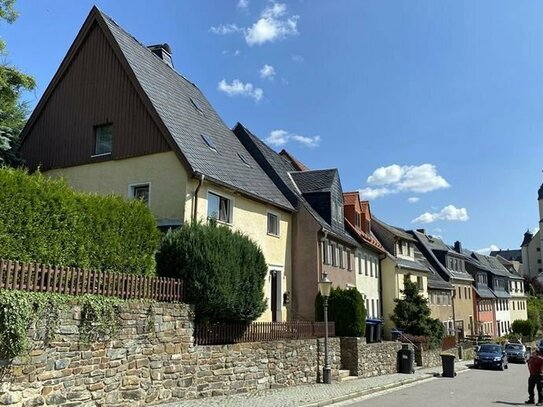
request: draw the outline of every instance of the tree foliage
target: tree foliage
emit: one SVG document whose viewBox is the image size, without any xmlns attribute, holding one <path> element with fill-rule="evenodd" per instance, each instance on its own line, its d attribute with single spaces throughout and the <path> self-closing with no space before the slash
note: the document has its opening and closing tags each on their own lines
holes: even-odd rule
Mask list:
<svg viewBox="0 0 543 407">
<path fill-rule="evenodd" d="M 538 324 L 536 320 L 531 319 L 527 320 L 516 320 L 511 324 L 512 332 L 515 334 L 521 335 L 523 337 L 528 338 L 529 341 L 535 339 L 537 332 L 538 328 Z"/>
<path fill-rule="evenodd" d="M 394 299 L 396 305 L 391 319 L 395 322 L 397 328 L 404 330 L 406 333 L 417 336 L 425 336 L 429 337 L 431 346 L 434 347 L 438 345 L 444 336 L 444 328 L 442 323 L 437 319 L 431 318 L 431 312 L 427 300 L 419 292 L 418 285 L 412 281 L 409 274 L 404 276 L 404 289 L 400 292 L 404 295 L 404 299 Z"/>
<path fill-rule="evenodd" d="M 20 100 L 22 93 L 34 89 L 36 84 L 32 77 L 23 73 L 13 66 L 4 60 L 0 65 L 0 165 L 17 166 L 21 164 L 19 149 L 20 135 L 29 111 L 27 104 Z M 7 23 L 11 23 L 15 21 L 18 15 L 14 8 L 14 4 L 15 0 L 0 0 L 0 19 Z M 7 54 L 5 42 L 0 39 L 0 55 L 6 58 Z"/>
<path fill-rule="evenodd" d="M 184 280 L 188 302 L 195 305 L 196 320 L 210 322 L 250 322 L 259 317 L 266 309 L 263 290 L 267 269 L 267 265 L 261 249 L 249 238 L 239 232 L 233 232 L 228 226 L 219 226 L 214 223 L 207 224 L 193 223 L 176 230 L 168 232 L 163 239 L 156 257 L 158 274 L 167 277 L 179 277 Z"/>
<path fill-rule="evenodd" d="M 154 274 L 155 268 L 154 257 L 158 244 L 158 234 L 155 220 L 146 205 L 136 200 L 126 201 L 120 197 L 91 195 L 74 191 L 62 180 L 52 180 L 39 173 L 31 175 L 22 170 L 0 168 L 0 243 L 0 258 L 64 266 L 150 275 Z"/>
<path fill-rule="evenodd" d="M 335 321 L 335 332 L 337 336 L 361 337 L 365 335 L 366 323 L 366 311 L 361 293 L 355 289 L 342 289 L 338 287 L 332 288 L 328 302 L 329 308 L 329 321 Z M 315 302 L 315 315 L 317 321 L 324 321 L 323 298 L 319 292 Z"/>
</svg>

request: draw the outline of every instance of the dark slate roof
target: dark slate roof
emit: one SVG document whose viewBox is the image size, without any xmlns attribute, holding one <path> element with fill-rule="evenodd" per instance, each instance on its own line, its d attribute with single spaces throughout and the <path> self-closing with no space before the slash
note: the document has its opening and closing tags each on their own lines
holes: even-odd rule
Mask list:
<svg viewBox="0 0 543 407">
<path fill-rule="evenodd" d="M 492 291 L 496 297 L 497 298 L 506 299 L 511 298 L 511 296 L 508 292 L 501 290 L 492 290 Z"/>
<path fill-rule="evenodd" d="M 403 229 L 389 225 L 374 216 L 372 218 L 372 227 L 374 222 L 378 229 L 382 229 L 386 231 L 390 235 L 394 237 L 398 237 L 411 242 L 415 242 L 415 239 L 408 233 Z"/>
<path fill-rule="evenodd" d="M 222 120 L 202 93 L 196 86 L 174 70 L 142 44 L 125 31 L 109 17 L 100 12 L 134 75 L 179 149 L 180 154 L 185 158 L 193 173 L 198 172 L 215 182 L 231 187 L 257 199 L 265 201 L 288 210 L 294 210 L 291 204 L 265 173 Z M 216 151 L 209 148 L 200 135 L 207 135 L 216 147 Z M 191 98 L 201 107 L 202 114 L 192 105 Z M 244 164 L 238 155 L 239 153 L 245 157 L 249 165 Z"/>
<path fill-rule="evenodd" d="M 492 299 L 496 298 L 496 297 L 492 291 L 488 287 L 484 286 L 476 286 L 478 287 L 473 287 L 476 292 L 478 296 L 484 299 Z"/>
<path fill-rule="evenodd" d="M 300 204 L 307 210 L 321 227 L 333 236 L 351 245 L 358 245 L 357 241 L 345 231 L 327 223 L 311 206 L 300 193 L 299 188 L 292 178 L 292 174 L 298 171 L 290 161 L 279 154 L 272 149 L 239 122 L 234 129 L 234 133 L 254 159 L 259 163 L 261 167 L 269 177 L 285 195 L 289 200 L 293 207 L 298 208 Z M 328 175 L 334 170 L 322 170 Z"/>
<path fill-rule="evenodd" d="M 301 193 L 330 192 L 332 185 L 337 173 L 337 169 L 325 169 L 321 170 L 314 170 L 299 172 L 292 172 L 291 175 Z"/>
<path fill-rule="evenodd" d="M 529 244 L 533 238 L 533 234 L 529 231 L 526 231 L 524 234 L 523 242 L 521 243 L 521 247 L 523 247 L 529 245 Z"/>
<path fill-rule="evenodd" d="M 442 278 L 450 282 L 451 277 L 453 279 L 473 281 L 473 277 L 466 271 L 459 271 L 448 268 L 446 264 L 442 264 L 436 256 L 435 252 L 445 252 L 461 258 L 466 261 L 470 261 L 470 257 L 465 255 L 464 253 L 459 253 L 453 250 L 440 239 L 436 237 L 430 236 L 415 230 L 413 230 L 408 232 L 413 236 L 414 236 L 417 242 L 417 246 L 422 253 Z"/>
<path fill-rule="evenodd" d="M 431 265 L 430 263 L 417 248 L 415 251 L 415 259 L 426 267 L 428 268 L 427 284 L 429 289 L 442 290 L 453 290 L 453 286 L 442 278 Z"/>
<path fill-rule="evenodd" d="M 409 269 L 417 271 L 429 272 L 429 271 L 428 267 L 417 261 L 415 261 L 399 257 L 396 257 L 395 260 L 397 264 L 401 267 L 405 269 Z"/>
<path fill-rule="evenodd" d="M 494 257 L 486 256 L 479 253 L 473 252 L 472 255 L 478 262 L 493 274 L 497 276 L 507 277 L 510 278 L 511 274 L 499 261 L 499 260 Z"/>
<path fill-rule="evenodd" d="M 543 198 L 543 184 L 542 184 L 539 189 L 538 192 L 538 200 L 542 200 Z"/>
<path fill-rule="evenodd" d="M 513 250 L 502 250 L 492 251 L 490 252 L 490 256 L 495 257 L 499 255 L 500 256 L 507 260 L 512 261 L 522 261 L 522 256 L 521 249 L 515 249 Z"/>
</svg>

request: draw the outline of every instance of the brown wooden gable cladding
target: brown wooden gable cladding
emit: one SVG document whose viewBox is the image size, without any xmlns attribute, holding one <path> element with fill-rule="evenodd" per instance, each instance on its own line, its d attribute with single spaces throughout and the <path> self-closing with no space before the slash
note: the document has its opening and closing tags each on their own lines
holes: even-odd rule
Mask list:
<svg viewBox="0 0 543 407">
<path fill-rule="evenodd" d="M 120 159 L 172 150 L 160 131 L 99 26 L 94 22 L 71 60 L 49 95 L 38 116 L 33 118 L 29 128 L 25 129 L 22 152 L 28 167 L 34 169 L 40 166 L 42 170 L 74 166 L 112 159 Z M 94 126 L 113 123 L 113 141 L 112 154 L 93 158 L 95 143 Z"/>
</svg>

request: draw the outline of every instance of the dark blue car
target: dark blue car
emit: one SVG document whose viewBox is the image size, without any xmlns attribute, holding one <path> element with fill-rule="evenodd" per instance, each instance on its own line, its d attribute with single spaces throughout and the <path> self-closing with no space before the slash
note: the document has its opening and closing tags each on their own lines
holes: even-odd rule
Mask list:
<svg viewBox="0 0 543 407">
<path fill-rule="evenodd" d="M 493 343 L 489 343 L 480 345 L 476 351 L 474 359 L 474 368 L 486 367 L 491 368 L 496 368 L 500 370 L 508 369 L 508 363 L 507 354 L 504 350 L 501 345 Z"/>
</svg>

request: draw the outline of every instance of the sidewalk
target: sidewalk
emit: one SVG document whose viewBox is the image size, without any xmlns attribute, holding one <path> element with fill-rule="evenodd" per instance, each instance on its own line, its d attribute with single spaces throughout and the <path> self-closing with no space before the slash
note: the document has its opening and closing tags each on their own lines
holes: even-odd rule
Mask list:
<svg viewBox="0 0 543 407">
<path fill-rule="evenodd" d="M 318 407 L 332 404 L 400 386 L 430 379 L 442 371 L 442 367 L 432 367 L 434 368 L 417 369 L 414 374 L 394 374 L 368 378 L 354 379 L 342 382 L 335 382 L 329 385 L 315 384 L 296 386 L 278 389 L 271 389 L 255 392 L 183 401 L 161 405 L 161 407 L 261 407 L 296 407 L 300 406 L 309 407 Z M 471 365 L 473 361 L 461 361 L 456 363 L 456 372 L 465 371 Z"/>
</svg>

